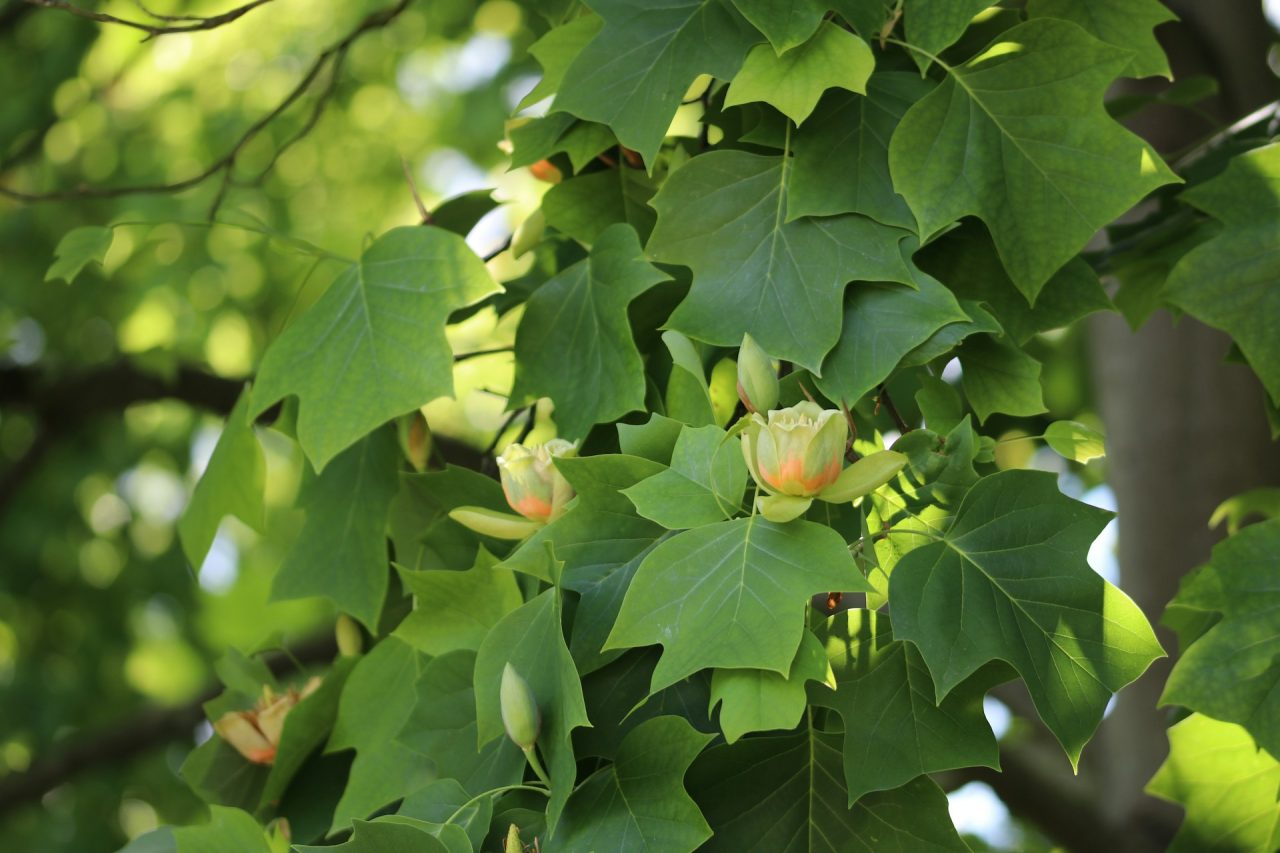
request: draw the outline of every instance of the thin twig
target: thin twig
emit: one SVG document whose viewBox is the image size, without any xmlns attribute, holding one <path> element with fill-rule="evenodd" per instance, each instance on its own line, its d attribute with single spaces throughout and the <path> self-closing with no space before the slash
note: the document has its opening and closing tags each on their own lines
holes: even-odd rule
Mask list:
<svg viewBox="0 0 1280 853">
<path fill-rule="evenodd" d="M 186 16 L 170 17 L 156 15 L 140 5 L 145 13 L 156 19 L 169 22 L 161 25 L 149 24 L 83 8 L 61 0 L 24 0 L 28 5 L 65 11 L 73 15 L 98 22 L 123 26 L 146 33 L 145 41 L 162 35 L 210 30 L 235 21 L 250 11 L 272 0 L 255 0 L 215 16 L 205 17 Z"/>
<path fill-rule="evenodd" d="M 878 389 L 877 404 L 877 410 L 882 403 L 889 413 L 895 424 L 900 434 L 904 435 L 913 429 L 905 420 L 896 407 L 885 385 L 881 384 Z"/>
</svg>

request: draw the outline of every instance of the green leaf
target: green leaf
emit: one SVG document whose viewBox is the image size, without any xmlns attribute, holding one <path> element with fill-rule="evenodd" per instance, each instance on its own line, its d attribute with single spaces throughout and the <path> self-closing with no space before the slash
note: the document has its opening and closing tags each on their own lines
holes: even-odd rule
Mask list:
<svg viewBox="0 0 1280 853">
<path fill-rule="evenodd" d="M 1259 748 L 1242 727 L 1194 714 L 1169 728 L 1170 755 L 1145 788 L 1150 794 L 1184 806 L 1186 817 L 1168 850 L 1172 853 L 1269 853 L 1280 839 L 1280 805 L 1277 801 L 1277 788 L 1280 784 L 1280 762 Z"/>
<path fill-rule="evenodd" d="M 829 22 L 824 22 L 813 36 L 803 44 L 779 56 L 770 45 L 758 45 L 752 49 L 728 89 L 724 103 L 727 108 L 753 102 L 764 102 L 773 106 L 800 125 L 812 113 L 824 91 L 833 88 L 841 88 L 860 94 L 865 94 L 867 81 L 875 67 L 875 60 L 869 46 L 855 35 Z"/>
<path fill-rule="evenodd" d="M 528 47 L 528 52 L 536 59 L 543 70 L 542 80 L 519 102 L 518 109 L 523 109 L 555 94 L 574 59 L 599 32 L 604 23 L 599 16 L 585 15 L 553 28 Z"/>
<path fill-rule="evenodd" d="M 1280 315 L 1280 254 L 1276 250 L 1276 233 L 1280 223 L 1280 142 L 1236 156 L 1222 174 L 1183 193 L 1181 198 L 1222 222 L 1226 228 L 1217 236 L 1185 255 L 1173 270 L 1164 293 L 1168 301 L 1207 324 L 1230 334 L 1262 381 L 1273 401 L 1280 405 L 1280 336 L 1276 335 L 1275 318 Z"/>
<path fill-rule="evenodd" d="M 1228 535 L 1235 535 L 1247 519 L 1255 515 L 1264 518 L 1280 518 L 1280 487 L 1258 487 L 1233 496 L 1216 507 L 1209 521 L 1209 527 L 1214 528 L 1226 520 Z"/>
<path fill-rule="evenodd" d="M 635 425 L 622 423 L 617 424 L 620 448 L 623 454 L 640 457 L 666 465 L 670 463 L 676 444 L 683 432 L 684 425 L 679 421 L 653 412 L 644 424 Z"/>
<path fill-rule="evenodd" d="M 689 766 L 713 736 L 698 732 L 680 717 L 664 716 L 645 721 L 624 738 L 612 764 L 596 772 L 574 791 L 548 844 L 550 849 L 579 850 L 651 850 L 678 853 L 694 850 L 712 834 L 696 805 L 684 790 L 682 781 Z"/>
<path fill-rule="evenodd" d="M 388 508 L 398 489 L 397 469 L 401 455 L 393 432 L 384 429 L 370 435 L 342 453 L 324 472 L 307 484 L 298 503 L 306 510 L 306 523 L 273 580 L 271 600 L 281 600 L 323 595 L 374 631 L 388 585 L 389 572 L 385 536 Z"/>
<path fill-rule="evenodd" d="M 927 427 L 935 433 L 944 434 L 954 428 L 964 418 L 964 408 L 960 396 L 953 386 L 941 379 L 930 375 L 920 377 L 921 389 L 915 394 L 915 400 Z"/>
<path fill-rule="evenodd" d="M 1042 395 L 1040 379 L 1041 364 L 1022 350 L 988 335 L 978 335 L 966 339 L 959 349 L 958 355 L 963 372 L 962 383 L 965 393 L 980 422 L 984 422 L 991 414 L 1001 413 L 1019 416 L 1032 416 L 1046 411 Z"/>
<path fill-rule="evenodd" d="M 1138 78 L 1153 76 L 1161 76 L 1171 80 L 1173 76 L 1166 55 L 1151 30 L 1162 23 L 1179 20 L 1177 16 L 1159 0 L 1029 0 L 1026 13 L 1031 17 L 1053 17 L 1075 22 L 1098 39 L 1132 53 L 1131 62 L 1123 69 L 1126 76 Z"/>
<path fill-rule="evenodd" d="M 466 832 L 474 848 L 480 849 L 493 815 L 493 797 L 484 797 L 474 800 L 455 779 L 439 779 L 409 794 L 402 803 L 397 813 L 401 815 L 438 824 L 451 820 L 451 825 L 458 826 Z"/>
<path fill-rule="evenodd" d="M 1153 150 L 1108 117 L 1101 103 L 1105 89 L 1130 61 L 1131 54 L 1100 42 L 1069 22 L 1042 18 L 1011 28 L 966 64 L 946 68 L 947 78 L 905 114 L 889 146 L 892 180 L 915 214 L 923 236 L 932 236 L 963 216 L 976 215 L 988 224 L 1004 264 L 1018 289 L 1033 303 L 1043 284 L 1082 248 L 1095 233 L 1157 187 L 1178 180 Z"/>
<path fill-rule="evenodd" d="M 671 356 L 672 366 L 664 401 L 667 413 L 672 419 L 691 426 L 714 425 L 716 419 L 709 388 L 701 358 L 694 344 L 684 335 L 676 331 L 669 330 L 662 333 L 662 339 Z"/>
<path fill-rule="evenodd" d="M 889 171 L 889 146 L 891 136 L 906 110 L 933 88 L 933 83 L 908 72 L 879 72 L 870 76 L 865 97 L 842 91 L 829 91 L 821 100 L 818 111 L 793 132 L 794 163 L 787 200 L 787 219 L 857 212 L 882 223 L 914 231 L 917 222 L 903 198 L 894 190 Z"/>
<path fill-rule="evenodd" d="M 353 748 L 356 754 L 345 789 L 334 813 L 331 832 L 349 827 L 353 818 L 362 819 L 403 796 L 405 792 L 424 785 L 432 779 L 431 764 L 395 741 L 417 701 L 416 683 L 424 657 L 394 636 L 380 640 L 358 663 L 344 686 L 336 721 L 326 749 L 330 753 Z"/>
<path fill-rule="evenodd" d="M 1044 436 L 1046 441 L 1053 450 L 1065 458 L 1082 463 L 1105 456 L 1105 440 L 1102 434 L 1089 426 L 1073 421 L 1054 421 L 1046 430 Z"/>
<path fill-rule="evenodd" d="M 916 283 L 899 244 L 910 233 L 855 215 L 785 221 L 787 169 L 783 158 L 761 156 L 739 151 L 716 151 L 697 157 L 672 173 L 653 200 L 659 219 L 646 250 L 654 260 L 691 267 L 694 285 L 667 324 L 701 341 L 737 347 L 746 331 L 770 354 L 817 372 L 823 356 L 840 338 L 842 295 L 850 280 Z M 734 245 L 734 252 L 723 252 L 724 245 Z"/>
<path fill-rule="evenodd" d="M 465 237 L 470 233 L 484 216 L 498 207 L 499 203 L 493 197 L 493 189 L 479 189 L 452 197 L 440 203 L 431 213 L 431 223 L 437 227 Z"/>
<path fill-rule="evenodd" d="M 939 701 L 990 660 L 1007 660 L 1023 677 L 1040 716 L 1062 744 L 1074 766 L 1113 693 L 1137 678 L 1162 651 L 1147 621 L 1132 600 L 1093 571 L 1085 561 L 1089 546 L 1113 514 L 1062 496 L 1051 473 L 1011 469 L 982 479 L 967 492 L 942 539 L 905 554 L 889 578 L 896 637 L 916 644 L 928 666 Z"/>
<path fill-rule="evenodd" d="M 296 395 L 299 400 L 297 435 L 302 447 L 318 471 L 345 448 L 386 421 L 453 392 L 451 349 L 443 331 L 449 314 L 501 290 L 483 264 L 459 235 L 434 227 L 403 227 L 387 232 L 365 251 L 360 261 L 338 277 L 320 299 L 274 341 L 263 358 L 253 390 L 250 414 L 254 418 L 284 396 Z"/>
<path fill-rule="evenodd" d="M 864 795 L 849 809 L 841 771 L 840 735 L 818 732 L 807 725 L 798 734 L 744 739 L 736 744 L 716 746 L 699 756 L 686 778 L 688 787 L 715 834 L 703 849 L 710 852 L 756 850 L 774 853 L 844 853 L 848 851 L 897 851 L 919 853 L 968 850 L 950 821 L 945 794 L 930 780 L 923 777 L 893 791 Z"/>
<path fill-rule="evenodd" d="M 641 564 L 627 592 L 607 646 L 613 648 L 661 644 L 665 650 L 650 684 L 653 692 L 708 667 L 761 669 L 787 674 L 804 632 L 804 605 L 812 595 L 833 590 L 862 591 L 870 589 L 856 568 L 843 539 L 829 527 L 802 521 L 779 525 L 754 516 L 687 530 L 658 545 Z"/>
<path fill-rule="evenodd" d="M 518 119 L 509 127 L 508 134 L 513 147 L 511 169 L 533 164 L 562 151 L 567 155 L 575 172 L 580 171 L 600 154 L 617 143 L 612 131 L 603 125 L 578 120 L 567 113 L 552 113 L 544 117 L 528 120 Z"/>
<path fill-rule="evenodd" d="M 398 567 L 417 570 L 454 570 L 459 566 L 470 566 L 476 564 L 481 546 L 476 534 L 448 517 L 448 511 L 464 506 L 473 506 L 498 511 L 510 511 L 501 487 L 497 481 L 476 471 L 448 465 L 443 470 L 400 474 L 400 489 L 388 510 L 388 525 Z M 507 546 L 495 540 L 484 539 L 494 548 Z"/>
<path fill-rule="evenodd" d="M 720 705 L 719 723 L 727 742 L 731 744 L 751 732 L 794 729 L 803 717 L 807 705 L 806 682 L 827 680 L 829 669 L 826 654 L 820 641 L 807 629 L 803 634 L 799 648 L 789 670 L 785 675 L 774 672 L 754 669 L 718 669 L 713 672 L 711 683 L 710 708 Z"/>
<path fill-rule="evenodd" d="M 910 52 L 922 75 L 927 71 L 932 61 L 929 54 L 936 56 L 956 42 L 968 27 L 975 15 L 994 4 L 997 0 L 906 0 L 904 10 L 904 29 L 906 40 L 925 52 Z"/>
<path fill-rule="evenodd" d="M 916 279 L 919 290 L 897 285 L 865 284 L 854 288 L 845 299 L 843 329 L 839 341 L 823 362 L 822 376 L 815 381 L 820 391 L 832 401 L 843 401 L 851 406 L 889 377 L 903 357 L 949 323 L 968 321 L 968 317 L 948 289 L 931 277 L 919 273 Z"/>
<path fill-rule="evenodd" d="M 670 529 L 686 529 L 731 518 L 741 507 L 748 474 L 738 439 L 727 439 L 725 431 L 715 426 L 697 428 L 685 426 L 673 450 L 670 468 L 642 481 L 623 492 L 633 503 L 640 515 Z"/>
<path fill-rule="evenodd" d="M 256 531 L 262 532 L 265 521 L 264 495 L 266 474 L 265 456 L 254 433 L 253 425 L 248 417 L 249 395 L 247 391 L 242 393 L 229 416 L 203 474 L 197 484 L 177 526 L 184 553 L 192 566 L 198 570 L 202 565 L 223 518 L 229 515 L 234 516 Z"/>
<path fill-rule="evenodd" d="M 424 654 L 440 655 L 459 649 L 476 650 L 492 627 L 507 614 L 521 605 L 523 600 L 514 576 L 509 570 L 498 568 L 493 557 L 481 547 L 475 566 L 465 571 L 438 570 L 416 571 L 397 566 L 403 585 L 414 597 L 414 609 L 395 629 L 394 635 Z"/>
<path fill-rule="evenodd" d="M 966 338 L 979 333 L 1002 334 L 1002 328 L 992 315 L 976 301 L 961 299 L 960 304 L 969 319 L 965 321 L 949 324 L 941 328 L 928 339 L 905 356 L 899 366 L 904 367 L 921 366 L 949 353 Z"/>
<path fill-rule="evenodd" d="M 432 659 L 423 665 L 416 681 L 417 700 L 397 737 L 400 744 L 416 753 L 431 764 L 438 778 L 456 780 L 472 796 L 503 786 L 517 783 L 523 778 L 525 759 L 519 748 L 507 738 L 496 739 L 477 750 L 477 714 L 474 687 L 475 653 L 469 650 L 457 650 Z"/>
<path fill-rule="evenodd" d="M 634 230 L 625 225 L 611 225 L 600 237 L 586 260 L 576 263 L 536 290 L 528 301 L 514 344 L 518 371 L 511 397 L 515 402 L 548 395 L 556 405 L 555 418 L 561 436 L 572 439 L 584 436 L 593 424 L 614 420 L 630 411 L 644 407 L 644 367 L 633 340 L 627 316 L 627 304 L 667 276 L 645 261 Z"/>
<path fill-rule="evenodd" d="M 655 184 L 642 170 L 622 166 L 601 170 L 563 181 L 547 191 L 542 200 L 542 208 L 547 224 L 589 246 L 604 240 L 603 234 L 615 232 L 611 224 L 626 223 L 633 227 L 643 241 L 647 239 L 655 223 L 655 214 L 646 204 L 655 192 Z"/>
<path fill-rule="evenodd" d="M 97 226 L 83 226 L 71 230 L 62 237 L 55 249 L 55 260 L 49 267 L 44 278 L 45 282 L 60 278 L 68 284 L 72 283 L 89 263 L 103 264 L 106 255 L 112 245 L 113 229 L 109 227 Z"/>
<path fill-rule="evenodd" d="M 1222 619 L 1186 649 L 1170 674 L 1160 703 L 1182 705 L 1212 717 L 1242 725 L 1265 750 L 1280 756 L 1280 575 L 1277 571 L 1277 557 L 1280 553 L 1280 520 L 1269 520 L 1248 526 L 1214 547 L 1210 564 L 1197 573 L 1199 608 L 1222 613 Z M 1176 603 L 1187 605 L 1187 597 L 1181 592 Z"/>
<path fill-rule="evenodd" d="M 602 30 L 578 55 L 565 74 L 552 109 L 609 125 L 623 144 L 641 153 L 652 171 L 658 151 L 686 90 L 702 72 L 723 80 L 733 79 L 746 53 L 760 36 L 727 0 L 675 0 L 656 6 L 645 0 L 592 0 L 591 6 L 606 21 Z"/>
<path fill-rule="evenodd" d="M 317 853 L 335 851 L 346 853 L 452 853 L 446 845 L 423 828 L 393 816 L 372 821 L 354 820 L 354 832 L 350 839 L 341 844 L 330 846 L 294 846 L 298 853 Z M 222 846 L 217 850 L 225 852 L 228 848 Z"/>
<path fill-rule="evenodd" d="M 935 703 L 933 682 L 916 646 L 893 639 L 889 617 L 874 611 L 852 610 L 832 616 L 828 623 L 826 648 L 838 687 L 835 691 L 819 687 L 810 688 L 813 704 L 837 709 L 844 723 L 844 778 L 850 805 L 869 792 L 894 789 L 926 773 L 975 766 L 999 768 L 997 742 L 984 715 L 982 703 L 985 692 L 1000 680 L 984 670 L 947 695 L 941 703 Z"/>
<path fill-rule="evenodd" d="M 822 22 L 826 9 L 822 0 L 797 0 L 793 2 L 778 2 L 774 0 L 733 0 L 734 4 L 746 19 L 766 36 L 778 54 L 782 54 L 806 42 L 815 32 Z"/>
<path fill-rule="evenodd" d="M 507 616 L 491 632 L 478 652 L 475 668 L 478 746 L 482 747 L 497 737 L 506 737 L 501 718 L 499 693 L 502 670 L 508 662 L 529 685 L 541 713 L 541 728 L 537 747 L 543 758 L 553 786 L 547 812 L 547 826 L 553 831 L 573 787 L 576 776 L 576 766 L 571 739 L 572 729 L 582 726 L 589 726 L 580 681 L 564 639 L 559 594 L 556 589 L 549 589 Z"/>
<path fill-rule="evenodd" d="M 208 823 L 193 826 L 179 827 L 172 831 L 178 853 L 224 853 L 229 850 L 243 851 L 247 853 L 270 853 L 263 829 L 251 815 L 238 809 L 213 804 L 210 808 L 210 819 Z"/>
</svg>

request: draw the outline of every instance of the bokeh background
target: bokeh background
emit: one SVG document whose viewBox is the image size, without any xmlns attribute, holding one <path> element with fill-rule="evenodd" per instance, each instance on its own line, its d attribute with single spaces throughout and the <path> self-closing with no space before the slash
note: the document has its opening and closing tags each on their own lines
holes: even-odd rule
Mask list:
<svg viewBox="0 0 1280 853">
<path fill-rule="evenodd" d="M 232 166 L 180 193 L 79 194 L 77 188 L 171 184 L 203 172 L 289 94 L 326 49 L 391 0 L 275 0 L 222 28 L 145 40 L 142 33 L 13 0 L 0 0 L 0 186 L 30 194 L 70 189 L 72 198 L 31 203 L 0 196 L 0 848 L 11 850 L 110 852 L 158 823 L 198 821 L 203 807 L 175 775 L 184 756 L 207 732 L 195 704 L 214 684 L 213 662 L 228 648 L 323 647 L 335 615 L 324 601 L 267 603 L 270 580 L 303 519 L 291 506 L 306 466 L 295 446 L 274 431 L 261 431 L 268 459 L 268 522 L 262 535 L 229 518 L 200 572 L 186 562 L 175 538 L 175 523 L 217 439 L 222 414 L 274 335 L 311 302 L 374 235 L 420 219 L 410 183 L 428 208 L 470 190 L 491 190 L 502 203 L 467 238 L 481 255 L 496 249 L 537 205 L 545 186 L 523 170 L 509 172 L 496 140 L 539 74 L 526 49 L 545 27 L 511 0 L 416 1 L 327 60 L 304 95 L 238 151 Z M 1050 419 L 1071 418 L 1109 427 L 1111 458 L 1061 472 L 1064 491 L 1121 511 L 1125 526 L 1109 528 L 1090 555 L 1095 568 L 1122 584 L 1155 620 L 1184 572 L 1203 559 L 1215 536 L 1204 524 L 1215 503 L 1250 486 L 1280 482 L 1260 392 L 1245 368 L 1222 361 L 1227 345 L 1213 332 L 1159 313 L 1137 335 L 1117 316 L 1038 339 L 1049 413 L 1044 420 L 990 421 L 997 437 L 1036 434 Z M 1258 0 L 1171 3 L 1184 19 L 1159 31 L 1179 75 L 1212 74 L 1222 85 L 1191 105 L 1150 104 L 1128 120 L 1164 152 L 1177 152 L 1277 98 L 1275 35 Z M 1162 671 L 1125 697 L 1084 759 L 1083 778 L 1105 809 L 1159 810 L 1139 793 L 1163 753 L 1162 717 L 1153 710 Z M 521 429 L 504 415 L 511 356 L 496 353 L 457 366 L 458 399 L 437 401 L 425 410 L 434 431 L 482 449 Z M 983 845 L 1022 851 L 1046 846 L 1023 805 L 983 782 L 969 782 L 951 792 L 955 819 Z M 73 227 L 118 224 L 103 266 L 90 266 L 73 284 L 43 280 L 58 241 Z M 459 352 L 510 344 L 517 317 L 482 312 L 449 332 Z M 1014 695 L 988 700 L 988 714 L 1004 738 L 1034 738 Z M 1030 442 L 1007 442 L 998 461 L 1006 467 L 1063 465 Z M 208 15 L 226 10 L 220 2 L 156 2 L 153 11 Z M 133 20 L 144 16 L 135 2 L 82 3 Z M 494 260 L 500 280 L 522 275 L 530 261 Z M 543 412 L 535 438 L 554 429 Z M 1143 82 L 1126 93 L 1155 91 Z"/>
</svg>

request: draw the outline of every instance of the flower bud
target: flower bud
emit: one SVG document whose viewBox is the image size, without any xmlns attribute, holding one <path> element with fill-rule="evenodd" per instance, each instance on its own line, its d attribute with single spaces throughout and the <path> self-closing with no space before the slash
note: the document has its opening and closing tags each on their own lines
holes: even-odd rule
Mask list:
<svg viewBox="0 0 1280 853">
<path fill-rule="evenodd" d="M 287 717 L 292 708 L 316 690 L 322 681 L 319 676 L 311 678 L 301 691 L 290 688 L 282 694 L 277 694 L 268 686 L 264 686 L 262 695 L 251 710 L 235 712 L 229 712 L 213 723 L 214 731 L 252 763 L 268 765 L 273 763 Z"/>
<path fill-rule="evenodd" d="M 560 183 L 563 178 L 563 176 L 559 168 L 546 159 L 543 159 L 529 166 L 529 170 L 532 175 L 539 180 L 554 184 Z"/>
<path fill-rule="evenodd" d="M 737 367 L 737 389 L 739 397 L 750 413 L 765 412 L 776 407 L 779 397 L 779 383 L 776 370 L 769 356 L 748 333 L 744 338 L 740 349 Z"/>
<path fill-rule="evenodd" d="M 743 436 L 743 451 L 748 467 L 757 483 L 767 492 L 798 497 L 815 497 L 838 478 L 842 467 L 849 426 L 840 411 L 822 409 L 815 403 L 805 401 L 789 408 L 769 411 L 767 419 L 758 413 L 753 414 Z"/>
<path fill-rule="evenodd" d="M 509 827 L 504 844 L 503 853 L 524 853 L 524 847 L 520 836 L 519 827 L 513 823 Z"/>
<path fill-rule="evenodd" d="M 397 421 L 397 430 L 402 451 L 416 472 L 421 472 L 426 469 L 432 446 L 432 436 L 427 422 L 421 411 L 415 410 Z"/>
<path fill-rule="evenodd" d="M 528 684 L 508 662 L 504 667 L 500 689 L 500 707 L 504 728 L 509 738 L 523 750 L 527 751 L 532 749 L 536 742 L 540 727 L 540 715 L 536 701 Z"/>
<path fill-rule="evenodd" d="M 509 445 L 497 460 L 503 489 L 510 506 L 527 519 L 542 523 L 552 521 L 562 513 L 565 505 L 574 495 L 572 487 L 554 465 L 553 458 L 567 458 L 576 455 L 576 445 L 561 439 L 552 439 L 536 449 L 528 448 L 518 443 Z"/>
<path fill-rule="evenodd" d="M 335 635 L 340 655 L 347 657 L 355 657 L 361 654 L 363 647 L 363 639 L 359 627 L 351 617 L 345 614 L 339 614 L 335 627 Z"/>
</svg>

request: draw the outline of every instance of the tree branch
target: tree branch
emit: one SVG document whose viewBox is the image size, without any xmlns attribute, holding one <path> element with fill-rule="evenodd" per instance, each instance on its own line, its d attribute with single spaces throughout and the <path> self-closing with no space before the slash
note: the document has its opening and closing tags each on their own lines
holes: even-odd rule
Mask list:
<svg viewBox="0 0 1280 853">
<path fill-rule="evenodd" d="M 175 17 L 156 15 L 143 7 L 143 11 L 155 18 L 169 23 L 157 25 L 134 21 L 80 7 L 63 0 L 22 0 L 28 5 L 65 11 L 73 15 L 98 22 L 124 26 L 146 33 L 145 41 L 161 35 L 209 30 L 231 23 L 255 8 L 266 4 L 272 0 L 253 0 L 221 14 L 209 17 L 183 16 Z"/>
</svg>

